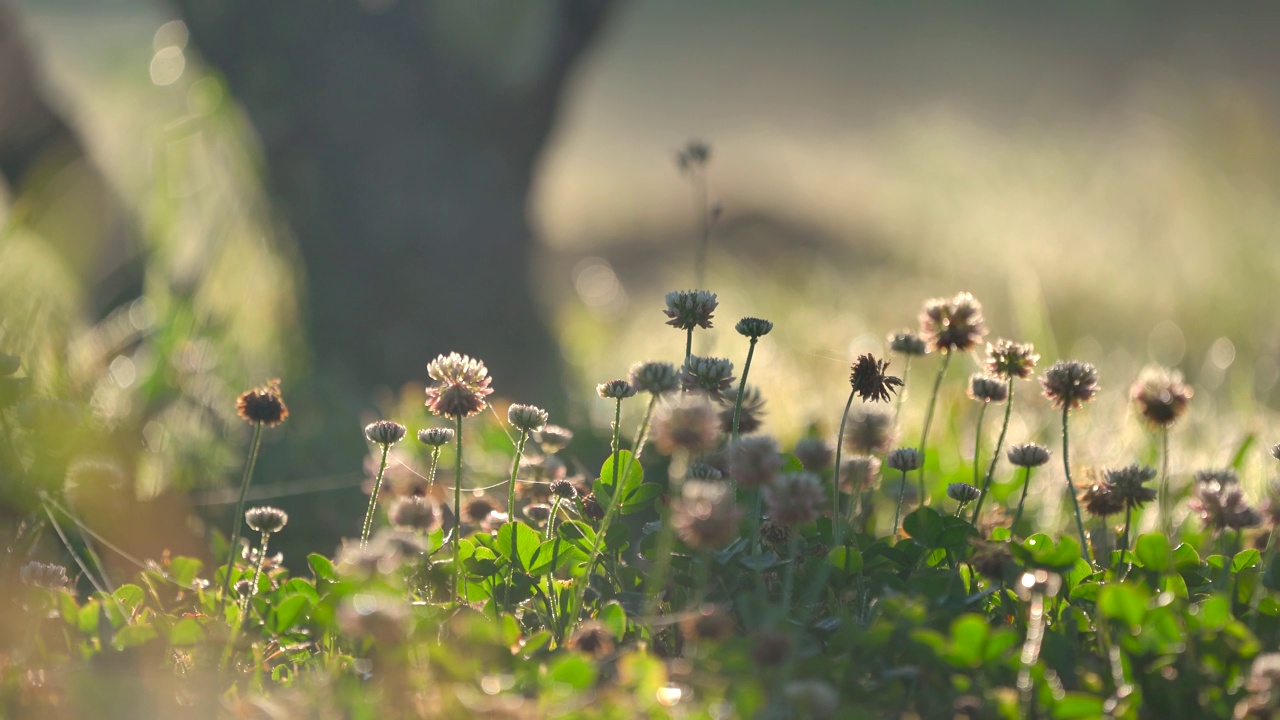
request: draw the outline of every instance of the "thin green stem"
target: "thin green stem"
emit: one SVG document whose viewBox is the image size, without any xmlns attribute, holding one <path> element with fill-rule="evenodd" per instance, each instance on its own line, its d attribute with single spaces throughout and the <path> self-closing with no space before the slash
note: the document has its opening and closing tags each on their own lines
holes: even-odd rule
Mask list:
<svg viewBox="0 0 1280 720">
<path fill-rule="evenodd" d="M 1031 467 L 1024 467 L 1024 475 L 1023 488 L 1017 509 L 1010 527 L 1010 533 L 1011 537 L 1022 515 L 1029 487 L 1029 480 L 1031 473 Z"/>
<path fill-rule="evenodd" d="M 224 604 L 230 593 L 232 572 L 241 534 L 240 526 L 243 521 L 244 506 L 246 497 L 259 451 L 264 424 L 256 421 L 246 462 L 233 518 L 233 525 L 229 543 L 228 556 L 226 564 L 222 600 Z"/>
<path fill-rule="evenodd" d="M 633 450 L 633 460 L 638 462 L 648 441 L 648 432 L 653 413 L 660 396 L 652 394 L 640 425 L 637 430 L 632 446 Z"/>
<path fill-rule="evenodd" d="M 67 551 L 95 590 L 106 595 L 110 596 L 102 584 L 97 580 L 84 561 L 74 549 L 69 539 L 61 527 L 47 502 L 43 507 L 56 533 Z"/>
<path fill-rule="evenodd" d="M 740 413 L 745 393 L 748 374 L 752 360 L 755 347 L 758 339 L 753 336 L 750 340 L 749 348 L 744 365 L 736 398 L 732 422 L 731 435 L 732 440 L 735 441 L 739 438 L 739 431 Z"/>
<path fill-rule="evenodd" d="M 988 406 L 988 402 L 982 402 L 978 412 L 975 428 L 973 464 L 973 476 L 974 480 L 973 485 L 979 488 L 983 487 L 979 478 L 980 456 L 982 433 L 981 433 L 986 410 Z"/>
<path fill-rule="evenodd" d="M 1120 542 L 1120 552 L 1122 561 L 1129 548 L 1130 532 L 1132 520 L 1132 506 L 1126 503 L 1125 523 Z"/>
<path fill-rule="evenodd" d="M 694 327 L 690 326 L 687 330 L 685 359 L 684 361 L 686 370 L 687 369 L 692 353 L 692 340 Z"/>
<path fill-rule="evenodd" d="M 382 444 L 382 451 L 379 469 L 375 481 L 375 485 L 371 494 L 369 503 L 362 527 L 361 548 L 366 548 L 372 527 L 377 501 L 387 465 L 390 444 Z"/>
<path fill-rule="evenodd" d="M 1077 493 L 1071 476 L 1069 458 L 1069 443 L 1068 420 L 1070 408 L 1070 403 L 1064 403 L 1062 411 L 1063 443 L 1063 461 L 1068 493 L 1072 503 L 1081 546 L 1081 551 L 1083 559 L 1092 564 L 1092 555 L 1085 532 Z"/>
<path fill-rule="evenodd" d="M 919 502 L 921 506 L 927 504 L 927 498 L 925 478 L 925 471 L 927 442 L 941 385 L 952 356 L 951 350 L 943 350 L 943 359 L 935 380 L 927 409 L 920 442 L 921 465 L 919 469 L 919 487 L 920 495 Z"/>
<path fill-rule="evenodd" d="M 905 489 L 907 481 L 907 471 L 903 470 L 898 500 L 896 506 L 894 524 L 893 537 L 897 538 L 900 527 L 901 512 L 905 495 Z"/>
<path fill-rule="evenodd" d="M 460 542 L 462 509 L 461 504 L 462 469 L 463 456 L 462 447 L 462 417 L 458 415 L 456 419 L 455 440 L 455 472 L 454 495 L 454 509 L 455 521 L 451 541 L 453 552 L 453 578 L 456 600 L 458 605 L 462 605 L 465 597 L 464 589 L 461 584 Z"/>
<path fill-rule="evenodd" d="M 248 592 L 243 600 L 242 614 L 247 615 L 251 598 L 257 593 L 263 566 L 267 555 L 270 532 L 262 532 L 261 546 L 257 563 L 252 583 Z"/>
<path fill-rule="evenodd" d="M 986 474 L 980 487 L 981 493 L 976 505 L 971 524 L 976 528 L 979 522 L 981 510 L 993 481 L 994 474 L 1007 433 L 1010 420 L 1014 396 L 1014 388 L 1013 381 L 1011 377 L 1008 381 L 1006 404 L 1001 430 L 988 467 Z M 975 469 L 977 467 L 975 454 Z"/>
<path fill-rule="evenodd" d="M 431 488 L 434 484 L 438 467 L 439 457 L 441 453 L 441 448 L 438 446 L 434 446 L 432 450 L 431 458 L 428 476 L 428 488 Z"/>
<path fill-rule="evenodd" d="M 1173 532 L 1172 517 L 1172 510 L 1170 500 L 1170 491 L 1168 486 L 1169 436 L 1168 427 L 1160 429 L 1161 441 L 1161 467 L 1158 504 L 1160 521 L 1163 533 L 1167 537 L 1171 537 Z"/>
<path fill-rule="evenodd" d="M 617 398 L 615 406 L 615 415 L 611 446 L 612 452 L 611 459 L 613 468 L 612 473 L 612 495 L 607 509 L 594 538 L 584 569 L 584 573 L 578 584 L 575 594 L 575 601 L 572 613 L 572 621 L 568 627 L 576 626 L 582 615 L 586 591 L 600 556 L 601 547 L 610 526 L 622 503 L 622 494 L 618 485 L 619 469 L 620 471 L 619 444 L 620 420 L 622 398 Z"/>
<path fill-rule="evenodd" d="M 517 450 L 513 462 L 509 486 L 508 502 L 507 506 L 508 512 L 508 521 L 512 524 L 511 543 L 509 562 L 508 583 L 507 581 L 505 604 L 509 604 L 511 587 L 514 581 L 515 569 L 519 558 L 517 544 L 518 534 L 514 525 L 518 522 L 516 518 L 516 495 L 515 491 L 519 466 L 528 436 L 528 430 L 522 430 L 517 445 Z"/>
<path fill-rule="evenodd" d="M 902 385 L 897 394 L 894 413 L 894 426 L 897 427 L 905 399 L 906 390 L 910 372 L 912 355 L 905 355 L 904 367 L 902 377 Z"/>
<path fill-rule="evenodd" d="M 849 413 L 856 394 L 856 388 L 849 395 L 842 416 L 838 434 L 834 460 L 835 464 L 832 483 L 833 531 L 835 545 L 842 545 L 843 531 L 841 520 L 840 489 L 841 458 L 843 442 Z"/>
</svg>

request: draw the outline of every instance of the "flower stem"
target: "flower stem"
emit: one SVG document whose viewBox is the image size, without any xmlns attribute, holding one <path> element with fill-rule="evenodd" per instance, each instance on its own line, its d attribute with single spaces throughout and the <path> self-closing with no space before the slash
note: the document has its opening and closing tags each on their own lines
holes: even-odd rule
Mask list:
<svg viewBox="0 0 1280 720">
<path fill-rule="evenodd" d="M 518 521 L 515 516 L 516 504 L 516 494 L 515 490 L 519 466 L 528 436 L 528 430 L 522 430 L 517 445 L 517 450 L 513 462 L 510 481 L 507 507 L 508 511 L 508 522 L 512 524 L 511 543 L 509 563 L 508 581 L 506 591 L 506 600 L 509 605 L 510 593 L 513 584 L 518 555 L 517 540 L 518 536 L 515 525 Z"/>
<path fill-rule="evenodd" d="M 263 427 L 263 422 L 254 422 L 254 429 L 246 462 L 233 518 L 233 526 L 229 541 L 228 558 L 226 563 L 223 592 L 223 603 L 229 597 L 231 586 L 231 578 L 240 537 L 240 525 L 243 521 L 244 505 L 260 446 Z"/>
<path fill-rule="evenodd" d="M 1173 531 L 1172 524 L 1172 510 L 1170 506 L 1170 493 L 1168 485 L 1169 439 L 1168 427 L 1160 429 L 1161 437 L 1161 473 L 1159 487 L 1159 497 L 1158 504 L 1160 521 L 1163 533 L 1167 537 L 1171 536 Z"/>
<path fill-rule="evenodd" d="M 648 431 L 652 417 L 659 395 L 652 395 L 648 404 L 632 445 L 633 449 L 633 459 L 638 462 L 648 441 Z"/>
<path fill-rule="evenodd" d="M 905 399 L 906 388 L 908 383 L 912 357 L 911 355 L 904 355 L 905 359 L 902 380 L 902 385 L 897 395 L 894 412 L 894 426 L 896 427 L 899 421 L 901 412 Z"/>
<path fill-rule="evenodd" d="M 980 488 L 981 492 L 972 519 L 971 524 L 976 528 L 980 519 L 980 513 L 990 488 L 994 476 L 994 472 L 999 460 L 1001 451 L 1006 437 L 1011 415 L 1011 411 L 1014 397 L 1014 388 L 1013 381 L 1011 377 L 1008 381 L 1008 391 L 1006 401 L 1006 407 L 1000 433 L 990 462 L 987 471 Z M 977 466 L 977 457 L 975 453 L 975 471 Z"/>
<path fill-rule="evenodd" d="M 848 416 L 856 393 L 856 389 L 850 391 L 842 416 L 836 445 L 832 486 L 833 527 L 834 545 L 842 545 L 843 535 L 843 530 L 841 522 L 840 491 L 841 456 L 843 443 Z"/>
<path fill-rule="evenodd" d="M 739 430 L 740 414 L 745 392 L 748 374 L 753 356 L 754 350 L 758 339 L 753 336 L 750 340 L 749 350 L 744 364 L 734 408 L 731 437 L 734 442 L 739 438 Z"/>
<path fill-rule="evenodd" d="M 1120 553 L 1122 561 L 1129 548 L 1130 531 L 1132 519 L 1132 506 L 1126 503 L 1125 523 L 1122 535 L 1120 541 Z"/>
<path fill-rule="evenodd" d="M 684 363 L 687 370 L 692 352 L 692 346 L 693 328 L 692 326 L 687 329 L 686 344 L 686 350 Z"/>
<path fill-rule="evenodd" d="M 1070 403 L 1064 403 L 1062 416 L 1063 438 L 1063 461 L 1068 493 L 1073 505 L 1074 513 L 1081 545 L 1082 558 L 1091 564 L 1093 561 L 1084 528 L 1079 502 L 1071 475 L 1069 460 L 1069 443 L 1068 420 L 1070 407 Z"/>
<path fill-rule="evenodd" d="M 458 605 L 463 605 L 465 593 L 461 583 L 460 543 L 462 510 L 461 503 L 462 468 L 463 457 L 462 446 L 462 417 L 458 416 L 456 420 L 455 443 L 455 471 L 454 494 L 454 509 L 455 521 L 452 535 L 453 563 L 453 578 L 456 600 Z"/>
<path fill-rule="evenodd" d="M 919 471 L 919 488 L 920 492 L 919 505 L 927 504 L 927 498 L 925 478 L 926 452 L 927 442 L 942 381 L 950 362 L 952 353 L 948 350 L 944 350 L 942 362 L 935 380 L 933 388 L 927 408 L 920 444 L 921 464 Z"/>
<path fill-rule="evenodd" d="M 578 584 L 575 594 L 575 602 L 572 611 L 572 621 L 566 629 L 576 626 L 582 614 L 586 591 L 600 556 L 601 546 L 614 517 L 617 513 L 622 501 L 622 494 L 618 485 L 619 469 L 619 440 L 621 405 L 623 399 L 617 398 L 615 406 L 615 416 L 611 446 L 612 452 L 612 493 L 608 507 L 597 531 L 584 568 L 584 573 Z"/>
<path fill-rule="evenodd" d="M 252 583 L 248 592 L 243 600 L 242 613 L 247 615 L 251 599 L 257 592 L 262 570 L 267 554 L 270 533 L 263 532 L 262 535 L 258 561 L 256 567 Z"/>
<path fill-rule="evenodd" d="M 379 470 L 375 479 L 375 485 L 371 494 L 369 503 L 362 529 L 361 548 L 366 547 L 372 527 L 376 505 L 386 468 L 390 445 L 382 443 L 382 452 Z"/>
<path fill-rule="evenodd" d="M 973 467 L 974 486 L 981 488 L 981 484 L 979 476 L 981 440 L 982 436 L 981 433 L 983 422 L 988 403 L 983 401 L 978 412 L 975 428 Z"/>
<path fill-rule="evenodd" d="M 438 467 L 438 463 L 441 450 L 439 446 L 434 446 L 432 452 L 428 477 L 428 488 L 431 488 L 434 484 Z"/>
<path fill-rule="evenodd" d="M 1024 476 L 1023 489 L 1016 512 L 1010 527 L 1010 533 L 1011 537 L 1022 515 L 1025 502 L 1028 493 L 1031 468 L 1027 466 L 1024 470 Z"/>
<path fill-rule="evenodd" d="M 900 527 L 901 512 L 905 495 L 905 489 L 907 481 L 907 470 L 902 471 L 902 481 L 900 487 L 899 496 L 896 507 L 895 513 L 893 537 L 897 538 Z"/>
</svg>

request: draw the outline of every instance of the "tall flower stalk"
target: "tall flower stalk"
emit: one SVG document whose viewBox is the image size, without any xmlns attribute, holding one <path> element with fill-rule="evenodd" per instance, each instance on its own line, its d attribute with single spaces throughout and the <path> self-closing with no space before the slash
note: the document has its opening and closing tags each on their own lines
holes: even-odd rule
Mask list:
<svg viewBox="0 0 1280 720">
<path fill-rule="evenodd" d="M 1041 466 L 1048 462 L 1050 454 L 1047 448 L 1033 443 L 1012 446 L 1006 455 L 1009 462 L 1015 466 L 1024 468 L 1022 493 L 1010 528 L 1011 534 L 1017 526 L 1021 518 L 1029 488 L 1029 482 L 1032 468 Z M 979 512 L 975 512 L 974 525 L 977 526 Z"/>
<path fill-rule="evenodd" d="M 977 528 L 980 518 L 981 510 L 990 488 L 1008 430 L 1014 398 L 1014 380 L 1030 378 L 1039 357 L 1031 344 L 1018 343 L 1001 338 L 994 344 L 988 343 L 987 350 L 988 356 L 985 365 L 987 373 L 995 378 L 1003 379 L 1007 382 L 1003 392 L 1006 405 L 1000 433 L 983 481 L 979 486 L 982 493 L 975 508 L 971 523 Z M 992 386 L 988 385 L 983 394 L 994 400 L 1001 393 Z"/>
<path fill-rule="evenodd" d="M 266 385 L 243 392 L 237 400 L 237 413 L 254 427 L 238 495 L 232 531 L 230 536 L 222 596 L 224 602 L 230 596 L 232 571 L 240 540 L 240 520 L 243 516 L 246 497 L 260 448 L 263 428 L 279 425 L 288 417 L 288 410 L 281 396 L 278 380 L 270 380 Z"/>
<path fill-rule="evenodd" d="M 508 420 L 511 425 L 520 431 L 508 486 L 508 501 L 507 505 L 508 521 L 512 526 L 507 589 L 507 604 L 514 579 L 516 566 L 519 559 L 516 526 L 516 486 L 520 464 L 529 435 L 545 426 L 548 419 L 548 412 L 531 405 L 513 404 L 508 411 Z M 554 521 L 549 517 L 549 524 Z"/>
<path fill-rule="evenodd" d="M 927 444 L 938 397 L 941 385 L 951 359 L 951 352 L 943 350 L 942 355 L 942 361 L 935 379 L 926 411 L 919 447 L 922 459 L 918 472 L 919 500 L 920 505 L 927 504 L 927 494 L 923 459 L 927 450 Z"/>
<path fill-rule="evenodd" d="M 918 468 L 922 462 L 923 455 L 916 448 L 900 448 L 890 452 L 886 459 L 887 466 L 900 472 L 902 476 L 895 513 L 893 533 L 892 537 L 896 538 L 900 529 L 901 513 L 903 502 L 906 492 L 907 476 L 909 472 Z"/>
<path fill-rule="evenodd" d="M 366 437 L 381 448 L 381 455 L 379 468 L 375 479 L 374 486 L 364 520 L 361 537 L 361 548 L 366 547 L 371 532 L 378 498 L 385 473 L 390 448 L 404 437 L 406 429 L 403 425 L 390 421 L 383 420 L 372 423 L 365 428 Z"/>
<path fill-rule="evenodd" d="M 863 354 L 851 365 L 850 380 L 851 391 L 842 416 L 839 435 L 837 439 L 835 462 L 832 485 L 832 518 L 834 539 L 837 545 L 843 542 L 843 533 L 844 515 L 841 510 L 840 475 L 841 465 L 841 453 L 847 420 L 854 397 L 859 396 L 866 402 L 887 402 L 904 384 L 900 378 L 887 374 L 889 362 L 876 359 L 872 354 Z"/>
<path fill-rule="evenodd" d="M 257 592 L 268 549 L 270 535 L 281 530 L 287 524 L 288 516 L 284 511 L 273 507 L 264 506 L 252 508 L 245 513 L 244 518 L 250 528 L 261 533 L 260 549 L 253 579 L 243 599 L 242 612 L 247 614 L 251 598 Z"/>
<path fill-rule="evenodd" d="M 928 349 L 926 342 L 918 333 L 910 330 L 903 330 L 889 336 L 888 341 L 890 350 L 904 356 L 904 366 L 901 378 L 904 390 L 898 394 L 893 414 L 894 426 L 898 424 L 906 394 L 905 389 L 906 385 L 909 381 L 909 375 L 913 358 L 925 355 Z"/>
<path fill-rule="evenodd" d="M 731 440 L 736 441 L 739 436 L 741 409 L 746 390 L 747 379 L 755 348 L 759 338 L 769 333 L 773 327 L 773 323 L 767 320 L 752 317 L 748 317 L 740 320 L 735 327 L 736 331 L 749 339 L 749 347 L 735 400 L 732 419 Z"/>
<path fill-rule="evenodd" d="M 1072 501 L 1083 559 L 1092 562 L 1090 549 L 1084 527 L 1077 492 L 1071 476 L 1069 446 L 1069 414 L 1072 409 L 1077 408 L 1096 397 L 1098 376 L 1096 368 L 1088 363 L 1071 360 L 1057 362 L 1047 370 L 1041 380 L 1045 397 L 1062 410 L 1062 429 L 1063 463 L 1068 495 Z"/>
<path fill-rule="evenodd" d="M 1130 398 L 1148 427 L 1160 436 L 1161 469 L 1158 490 L 1158 508 L 1162 533 L 1168 535 L 1172 533 L 1172 510 L 1168 485 L 1169 444 L 1168 437 L 1170 429 L 1183 417 L 1194 394 L 1192 388 L 1185 383 L 1180 372 L 1153 365 L 1144 368 L 1130 389 Z"/>
<path fill-rule="evenodd" d="M 461 504 L 462 470 L 463 457 L 462 450 L 462 420 L 482 412 L 488 405 L 486 397 L 493 392 L 488 371 L 483 362 L 457 352 L 439 356 L 428 365 L 428 374 L 437 383 L 426 389 L 426 405 L 431 413 L 455 420 L 454 440 L 455 444 L 454 521 L 451 536 L 453 556 L 453 579 L 456 601 L 460 605 L 465 602 L 465 589 L 462 584 L 460 549 L 462 509 Z"/>
</svg>

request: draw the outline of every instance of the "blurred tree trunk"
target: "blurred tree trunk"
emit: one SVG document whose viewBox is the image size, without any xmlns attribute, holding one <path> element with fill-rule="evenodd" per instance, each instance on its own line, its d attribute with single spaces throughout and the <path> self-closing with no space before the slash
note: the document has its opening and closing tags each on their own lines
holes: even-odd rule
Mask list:
<svg viewBox="0 0 1280 720">
<path fill-rule="evenodd" d="M 322 378 L 351 380 L 354 392 L 426 378 L 425 364 L 438 353 L 459 350 L 487 361 L 499 396 L 559 407 L 561 356 L 532 299 L 529 262 L 531 251 L 525 208 L 533 169 L 546 140 L 570 69 L 600 30 L 610 4 L 607 0 L 532 0 L 528 2 L 477 2 L 369 0 L 317 4 L 309 0 L 177 0 L 198 49 L 224 76 L 262 139 L 273 200 L 297 237 L 307 271 L 309 336 Z"/>
</svg>

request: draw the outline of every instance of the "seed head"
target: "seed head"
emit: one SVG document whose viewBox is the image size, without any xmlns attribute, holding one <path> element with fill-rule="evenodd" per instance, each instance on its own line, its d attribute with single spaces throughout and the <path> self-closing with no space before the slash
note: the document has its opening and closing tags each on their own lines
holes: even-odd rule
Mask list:
<svg viewBox="0 0 1280 720">
<path fill-rule="evenodd" d="M 962 505 L 975 501 L 981 495 L 981 491 L 975 486 L 961 482 L 949 483 L 946 491 L 948 496 Z"/>
<path fill-rule="evenodd" d="M 685 330 L 691 330 L 695 327 L 711 328 L 713 313 L 718 305 L 715 293 L 699 290 L 672 291 L 665 296 L 666 306 L 664 313 L 669 319 L 666 324 Z"/>
<path fill-rule="evenodd" d="M 772 521 L 784 525 L 798 525 L 810 522 L 817 518 L 820 510 L 825 502 L 825 495 L 821 479 L 815 474 L 803 471 L 780 474 L 771 484 L 763 487 L 763 494 L 769 516 Z"/>
<path fill-rule="evenodd" d="M 265 386 L 254 388 L 243 393 L 239 396 L 236 406 L 238 415 L 250 423 L 260 423 L 268 427 L 273 427 L 283 422 L 288 416 L 288 410 L 281 396 L 279 379 L 272 379 L 267 382 Z"/>
<path fill-rule="evenodd" d="M 1092 364 L 1073 360 L 1057 362 L 1047 370 L 1041 380 L 1044 396 L 1050 400 L 1055 408 L 1064 408 L 1076 409 L 1094 398 L 1098 390 L 1098 372 Z"/>
<path fill-rule="evenodd" d="M 849 416 L 846 424 L 845 443 L 856 452 L 862 454 L 881 454 L 890 450 L 898 437 L 892 413 L 884 410 L 865 407 L 854 408 Z"/>
<path fill-rule="evenodd" d="M 1130 390 L 1130 397 L 1148 425 L 1156 429 L 1169 427 L 1176 423 L 1186 412 L 1188 404 L 1194 393 L 1191 387 L 1184 383 L 1181 372 L 1156 366 L 1149 366 L 1144 368 Z"/>
<path fill-rule="evenodd" d="M 976 346 L 987 332 L 984 323 L 981 304 L 970 294 L 962 292 L 950 300 L 943 298 L 937 298 L 927 301 L 919 319 L 921 324 L 922 334 L 934 350 L 947 352 L 954 351 L 966 352 Z"/>
<path fill-rule="evenodd" d="M 33 561 L 23 565 L 20 571 L 20 576 L 23 582 L 29 585 L 55 591 L 66 589 L 71 585 L 66 568 L 60 565 Z"/>
<path fill-rule="evenodd" d="M 428 533 L 438 527 L 441 520 L 441 515 L 435 502 L 425 497 L 419 496 L 398 497 L 390 506 L 389 517 L 393 525 L 404 528 L 410 528 Z"/>
<path fill-rule="evenodd" d="M 755 489 L 770 484 L 782 467 L 782 459 L 778 452 L 777 442 L 772 437 L 764 436 L 743 437 L 731 446 L 729 453 L 729 475 L 740 486 L 747 489 Z"/>
<path fill-rule="evenodd" d="M 266 506 L 251 508 L 245 512 L 245 520 L 251 529 L 264 533 L 277 533 L 287 524 L 288 516 L 286 512 L 278 508 Z"/>
<path fill-rule="evenodd" d="M 631 384 L 637 392 L 643 391 L 658 396 L 673 392 L 680 384 L 679 374 L 675 366 L 669 363 L 652 361 L 639 363 L 632 366 L 629 376 Z"/>
<path fill-rule="evenodd" d="M 431 447 L 440 447 L 452 442 L 455 436 L 455 431 L 450 428 L 426 428 L 418 431 L 417 437 L 420 442 Z"/>
<path fill-rule="evenodd" d="M 573 483 L 567 480 L 561 479 L 551 483 L 550 487 L 552 495 L 559 498 L 567 500 L 571 500 L 577 497 L 577 490 Z"/>
<path fill-rule="evenodd" d="M 842 461 L 840 477 L 841 490 L 852 493 L 871 488 L 879 472 L 881 463 L 878 459 L 872 456 L 854 456 Z"/>
<path fill-rule="evenodd" d="M 765 401 L 762 397 L 758 388 L 749 385 L 745 389 L 741 406 L 739 412 L 738 425 L 740 434 L 748 434 L 756 432 L 762 427 Z M 737 401 L 738 389 L 734 387 L 725 393 L 721 401 L 722 407 L 720 414 L 722 431 L 727 434 L 732 434 L 734 409 Z"/>
<path fill-rule="evenodd" d="M 1033 443 L 1013 445 L 1007 452 L 1007 458 L 1011 464 L 1020 467 L 1029 468 L 1042 466 L 1047 463 L 1050 457 L 1050 452 L 1046 447 Z"/>
<path fill-rule="evenodd" d="M 661 405 L 653 420 L 653 441 L 656 448 L 664 454 L 671 454 L 679 448 L 695 455 L 714 448 L 720 440 L 720 425 L 717 411 L 706 398 L 696 395 L 686 395 Z"/>
<path fill-rule="evenodd" d="M 715 481 L 689 480 L 682 485 L 680 498 L 673 506 L 672 525 L 679 538 L 692 548 L 711 550 L 722 548 L 737 537 L 739 524 L 744 513 L 734 500 L 727 483 Z"/>
<path fill-rule="evenodd" d="M 918 469 L 922 464 L 923 459 L 919 450 L 915 448 L 906 447 L 896 449 L 889 453 L 886 459 L 886 463 L 890 468 L 903 472 L 909 472 Z"/>
<path fill-rule="evenodd" d="M 431 413 L 453 419 L 471 417 L 483 411 L 487 406 L 486 396 L 492 393 L 491 380 L 483 361 L 454 352 L 447 355 L 440 355 L 428 365 L 428 374 L 437 384 L 426 389 L 427 398 L 426 405 Z"/>
<path fill-rule="evenodd" d="M 365 435 L 371 442 L 384 446 L 390 446 L 399 442 L 406 434 L 406 427 L 396 422 L 385 420 L 380 420 L 365 426 Z"/>
<path fill-rule="evenodd" d="M 890 335 L 888 341 L 891 351 L 909 357 L 926 355 L 928 349 L 924 339 L 914 331 L 907 329 Z"/>
<path fill-rule="evenodd" d="M 986 361 L 986 369 L 988 373 L 996 377 L 1006 379 L 1026 379 L 1030 377 L 1040 357 L 1034 350 L 1034 346 L 1029 343 L 1018 343 L 1005 339 L 1000 339 L 993 345 L 988 342 L 987 349 L 988 357 Z"/>
<path fill-rule="evenodd" d="M 805 470 L 820 474 L 830 468 L 833 462 L 834 456 L 832 446 L 821 437 L 811 436 L 799 439 L 793 449 L 792 453 L 801 463 Z"/>
<path fill-rule="evenodd" d="M 514 404 L 509 407 L 508 414 L 508 422 L 514 427 L 526 433 L 538 431 L 545 426 L 548 418 L 548 412 L 533 405 Z"/>
<path fill-rule="evenodd" d="M 968 394 L 970 398 L 983 403 L 1004 402 L 1008 397 L 1008 387 L 1006 383 L 995 377 L 981 374 L 974 374 L 970 379 Z"/>
<path fill-rule="evenodd" d="M 721 399 L 732 386 L 734 380 L 733 365 L 728 359 L 691 355 L 683 368 L 681 380 L 684 390 L 702 390 L 714 399 Z"/>
<path fill-rule="evenodd" d="M 1117 497 L 1129 508 L 1137 508 L 1157 497 L 1156 489 L 1145 487 L 1145 483 L 1155 478 L 1157 474 L 1155 470 L 1148 466 L 1140 466 L 1134 464 L 1123 468 L 1105 470 L 1104 475 L 1105 481 L 1113 486 L 1113 490 Z"/>
<path fill-rule="evenodd" d="M 567 447 L 574 437 L 573 432 L 565 428 L 554 425 L 544 425 L 534 436 L 544 452 L 554 453 Z"/>
<path fill-rule="evenodd" d="M 744 317 L 736 324 L 735 329 L 739 334 L 752 339 L 756 339 L 768 334 L 773 328 L 773 323 L 764 319 L 752 317 Z"/>
<path fill-rule="evenodd" d="M 866 402 L 888 401 L 893 393 L 903 384 L 900 378 L 886 374 L 890 362 L 878 360 L 871 354 L 863 354 L 858 357 L 851 367 L 850 382 L 853 390 Z"/>
</svg>

